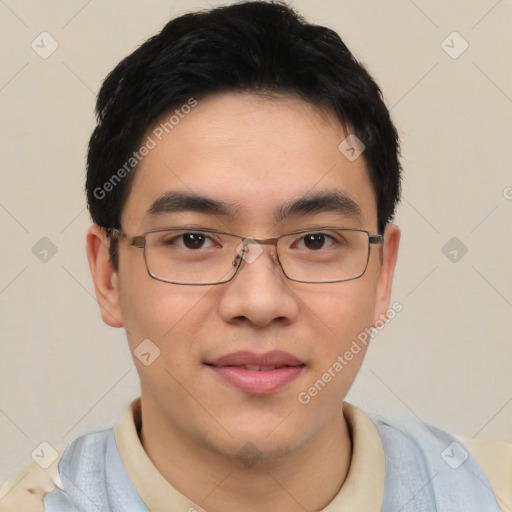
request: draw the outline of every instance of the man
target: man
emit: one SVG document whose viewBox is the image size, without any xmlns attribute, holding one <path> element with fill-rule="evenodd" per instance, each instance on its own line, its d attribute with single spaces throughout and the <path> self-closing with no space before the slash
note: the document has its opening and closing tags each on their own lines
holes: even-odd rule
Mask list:
<svg viewBox="0 0 512 512">
<path fill-rule="evenodd" d="M 16 488 L 19 474 L 4 485 L 0 510 L 92 511 L 349 511 L 500 511 L 492 485 L 503 509 L 511 489 L 486 473 L 462 443 L 447 433 L 422 425 L 396 425 L 367 415 L 343 401 L 358 372 L 369 344 L 361 334 L 383 323 L 398 307 L 389 300 L 401 233 L 392 222 L 401 189 L 397 135 L 376 84 L 335 33 L 326 28 L 310 25 L 282 3 L 249 2 L 177 18 L 123 61 L 106 78 L 97 101 L 98 124 L 90 140 L 86 189 L 93 224 L 87 235 L 87 253 L 103 320 L 112 327 L 124 327 L 141 381 L 141 399 L 135 400 L 114 429 L 88 434 L 72 442 L 44 475 L 33 475 Z"/>
</svg>

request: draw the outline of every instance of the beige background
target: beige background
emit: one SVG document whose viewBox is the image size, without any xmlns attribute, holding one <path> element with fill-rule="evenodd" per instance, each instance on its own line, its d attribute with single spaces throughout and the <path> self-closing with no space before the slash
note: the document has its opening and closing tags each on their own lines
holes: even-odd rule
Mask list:
<svg viewBox="0 0 512 512">
<path fill-rule="evenodd" d="M 296 0 L 292 4 L 313 21 L 334 27 L 379 82 L 402 138 L 405 171 L 404 196 L 397 220 L 404 233 L 393 299 L 403 303 L 403 311 L 377 336 L 349 398 L 371 410 L 388 410 L 419 417 L 465 436 L 512 441 L 511 322 L 512 306 L 512 185 L 511 160 L 512 78 L 510 62 L 512 43 L 512 4 L 510 0 L 435 1 L 419 0 L 366 1 Z M 101 323 L 85 256 L 84 242 L 89 220 L 83 193 L 85 149 L 94 124 L 93 111 L 96 91 L 108 71 L 170 18 L 191 9 L 208 7 L 207 1 L 103 0 L 44 1 L 0 0 L 1 63 L 0 73 L 1 173 L 0 204 L 1 239 L 0 298 L 2 332 L 0 366 L 0 480 L 30 460 L 30 453 L 44 440 L 56 446 L 87 431 L 112 425 L 129 401 L 138 394 L 138 383 L 123 331 L 110 328 Z M 60 46 L 48 59 L 42 59 L 30 46 L 42 31 L 48 31 Z M 455 30 L 470 44 L 456 60 L 447 54 L 441 43 Z M 441 249 L 454 236 L 469 249 L 458 262 L 451 262 Z M 42 237 L 48 237 L 58 250 L 45 264 L 31 250 Z M 452 35 L 445 44 L 452 53 L 461 51 L 463 41 Z"/>
</svg>

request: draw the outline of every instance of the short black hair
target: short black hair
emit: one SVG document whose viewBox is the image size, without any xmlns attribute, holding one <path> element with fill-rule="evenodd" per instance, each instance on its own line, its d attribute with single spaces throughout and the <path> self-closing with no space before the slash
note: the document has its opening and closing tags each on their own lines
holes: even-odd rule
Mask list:
<svg viewBox="0 0 512 512">
<path fill-rule="evenodd" d="M 120 228 L 121 213 L 129 193 L 139 156 L 135 157 L 143 136 L 156 120 L 176 107 L 216 93 L 240 91 L 266 95 L 292 95 L 312 104 L 329 108 L 345 127 L 349 124 L 365 146 L 364 155 L 377 199 L 378 229 L 381 234 L 387 223 L 392 220 L 400 197 L 401 173 L 398 136 L 382 97 L 380 89 L 364 67 L 353 56 L 337 33 L 331 29 L 309 23 L 288 5 L 277 1 L 248 1 L 183 15 L 168 22 L 162 30 L 121 61 L 106 78 L 99 92 L 96 107 L 97 125 L 92 134 L 88 148 L 86 189 L 88 205 L 93 222 L 104 228 Z M 111 239 L 110 256 L 117 271 L 117 243 Z"/>
</svg>

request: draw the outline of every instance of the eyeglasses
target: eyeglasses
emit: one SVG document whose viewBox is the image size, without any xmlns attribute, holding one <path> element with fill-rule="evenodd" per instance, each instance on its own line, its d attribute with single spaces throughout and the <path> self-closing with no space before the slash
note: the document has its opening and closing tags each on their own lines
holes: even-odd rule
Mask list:
<svg viewBox="0 0 512 512">
<path fill-rule="evenodd" d="M 110 228 L 108 234 L 112 240 L 125 239 L 131 247 L 143 248 L 147 271 L 152 278 L 168 283 L 184 285 L 210 285 L 226 283 L 234 277 L 240 268 L 243 260 L 250 263 L 260 256 L 263 251 L 262 245 L 272 245 L 276 249 L 272 255 L 273 261 L 280 265 L 285 276 L 290 280 L 306 283 L 335 283 L 357 279 L 364 274 L 368 265 L 371 244 L 383 244 L 383 235 L 372 235 L 365 230 L 328 227 L 296 231 L 273 238 L 263 239 L 247 238 L 213 229 L 180 227 L 151 230 L 139 236 L 130 237 L 118 229 Z"/>
</svg>

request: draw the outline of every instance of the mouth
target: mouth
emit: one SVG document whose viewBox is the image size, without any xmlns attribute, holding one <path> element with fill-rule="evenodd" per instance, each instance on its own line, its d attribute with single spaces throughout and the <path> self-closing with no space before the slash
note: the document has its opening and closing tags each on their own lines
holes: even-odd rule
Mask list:
<svg viewBox="0 0 512 512">
<path fill-rule="evenodd" d="M 262 354 L 256 354 L 249 352 L 235 352 L 204 363 L 216 376 L 233 387 L 247 394 L 262 395 L 276 392 L 298 377 L 305 367 L 305 363 L 288 353 L 280 351 L 273 351 Z"/>
<path fill-rule="evenodd" d="M 210 365 L 218 368 L 227 367 L 237 368 L 244 369 L 248 371 L 264 371 L 262 372 L 272 371 L 276 369 L 288 368 L 290 367 L 301 366 L 299 365 L 282 365 L 278 366 L 272 365 L 267 365 L 263 366 L 257 365 L 232 365 L 222 366 Z"/>
</svg>

